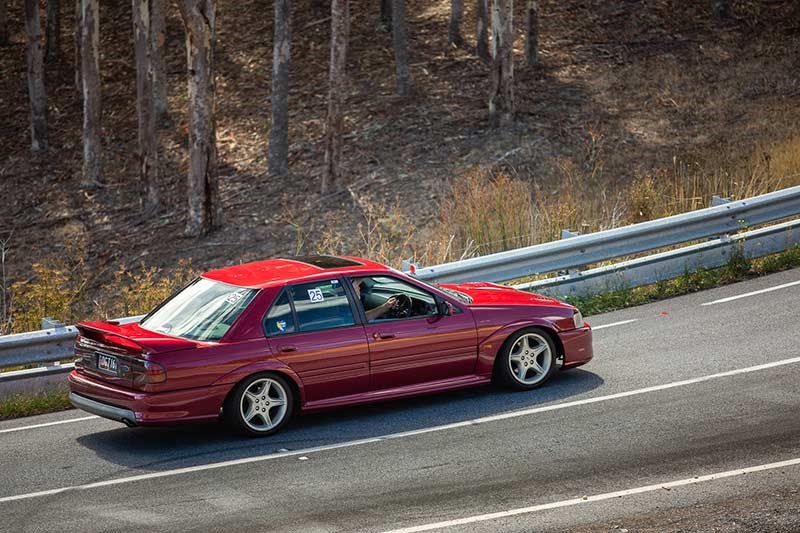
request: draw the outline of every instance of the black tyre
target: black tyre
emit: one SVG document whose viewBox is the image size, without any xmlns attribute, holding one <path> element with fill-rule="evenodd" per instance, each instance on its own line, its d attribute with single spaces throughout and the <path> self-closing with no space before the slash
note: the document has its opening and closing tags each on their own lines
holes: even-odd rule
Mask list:
<svg viewBox="0 0 800 533">
<path fill-rule="evenodd" d="M 250 376 L 238 384 L 227 398 L 223 410 L 223 416 L 228 425 L 241 434 L 254 437 L 268 436 L 277 432 L 288 423 L 293 414 L 294 406 L 294 395 L 293 390 L 286 379 L 276 374 L 268 373 L 261 373 Z"/>
<path fill-rule="evenodd" d="M 519 390 L 528 390 L 536 388 L 544 384 L 550 377 L 557 367 L 557 354 L 555 346 L 550 334 L 542 329 L 533 327 L 521 330 L 515 333 L 508 338 L 501 348 L 496 359 L 493 372 L 495 381 L 504 386 Z"/>
</svg>

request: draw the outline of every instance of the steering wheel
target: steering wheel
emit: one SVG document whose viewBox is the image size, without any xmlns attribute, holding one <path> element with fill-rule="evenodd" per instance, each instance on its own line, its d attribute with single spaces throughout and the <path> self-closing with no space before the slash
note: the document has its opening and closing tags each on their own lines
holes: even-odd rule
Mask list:
<svg viewBox="0 0 800 533">
<path fill-rule="evenodd" d="M 397 302 L 391 314 L 396 318 L 406 318 L 411 316 L 412 310 L 412 300 L 408 295 L 401 293 L 393 295 Z"/>
</svg>

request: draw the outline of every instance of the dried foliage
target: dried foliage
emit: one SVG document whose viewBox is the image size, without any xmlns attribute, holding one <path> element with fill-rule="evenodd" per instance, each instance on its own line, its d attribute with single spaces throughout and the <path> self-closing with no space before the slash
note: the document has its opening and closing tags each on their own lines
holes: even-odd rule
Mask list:
<svg viewBox="0 0 800 533">
<path fill-rule="evenodd" d="M 436 230 L 439 241 L 451 243 L 450 260 L 463 256 L 482 255 L 529 245 L 534 242 L 536 213 L 530 187 L 525 183 L 502 172 L 495 173 L 474 169 L 453 184 L 452 193 L 444 198 L 440 207 L 440 218 Z"/>
<path fill-rule="evenodd" d="M 15 283 L 10 290 L 10 314 L 7 332 L 12 333 L 41 329 L 42 318 L 47 317 L 67 323 L 90 319 L 110 319 L 146 313 L 167 297 L 193 279 L 198 274 L 189 261 L 180 261 L 174 269 L 167 271 L 142 264 L 137 268 L 131 269 L 123 265 L 113 274 L 113 281 L 91 291 L 86 289 L 91 276 L 87 270 L 82 254 L 70 259 L 54 258 L 33 265 L 34 276 L 28 281 Z"/>
<path fill-rule="evenodd" d="M 21 332 L 41 329 L 42 318 L 47 317 L 66 322 L 72 321 L 75 317 L 75 307 L 82 295 L 86 279 L 83 259 L 79 257 L 71 262 L 60 258 L 45 262 L 33 263 L 33 276 L 30 280 L 13 284 L 11 288 L 11 307 L 10 320 L 12 332 Z"/>
<path fill-rule="evenodd" d="M 141 264 L 137 270 L 131 270 L 123 264 L 114 274 L 114 282 L 103 287 L 101 299 L 95 300 L 95 305 L 101 317 L 108 319 L 144 314 L 153 309 L 156 305 L 187 284 L 197 276 L 197 272 L 188 260 L 181 260 L 173 271 L 168 274 L 155 267 L 151 267 Z"/>
</svg>

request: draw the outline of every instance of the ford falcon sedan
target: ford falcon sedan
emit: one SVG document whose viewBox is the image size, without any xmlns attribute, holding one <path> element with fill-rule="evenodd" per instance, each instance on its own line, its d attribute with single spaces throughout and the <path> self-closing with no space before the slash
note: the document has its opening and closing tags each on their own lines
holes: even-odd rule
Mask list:
<svg viewBox="0 0 800 533">
<path fill-rule="evenodd" d="M 207 272 L 160 304 L 138 323 L 86 322 L 78 325 L 75 369 L 69 376 L 71 402 L 80 409 L 133 426 L 167 425 L 180 422 L 222 420 L 235 430 L 249 436 L 267 436 L 282 429 L 296 414 L 494 383 L 522 391 L 542 386 L 555 371 L 585 365 L 592 357 L 592 331 L 577 308 L 554 299 L 491 283 L 431 284 L 367 259 L 318 255 L 265 260 Z"/>
</svg>

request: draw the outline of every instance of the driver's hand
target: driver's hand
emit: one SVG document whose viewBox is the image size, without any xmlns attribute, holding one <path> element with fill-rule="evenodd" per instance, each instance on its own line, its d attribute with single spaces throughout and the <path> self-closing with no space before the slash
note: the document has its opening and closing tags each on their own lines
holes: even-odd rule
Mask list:
<svg viewBox="0 0 800 533">
<path fill-rule="evenodd" d="M 398 300 L 395 296 L 391 296 L 393 297 L 388 298 L 384 304 L 388 309 L 393 309 L 397 306 L 398 302 Z"/>
</svg>

